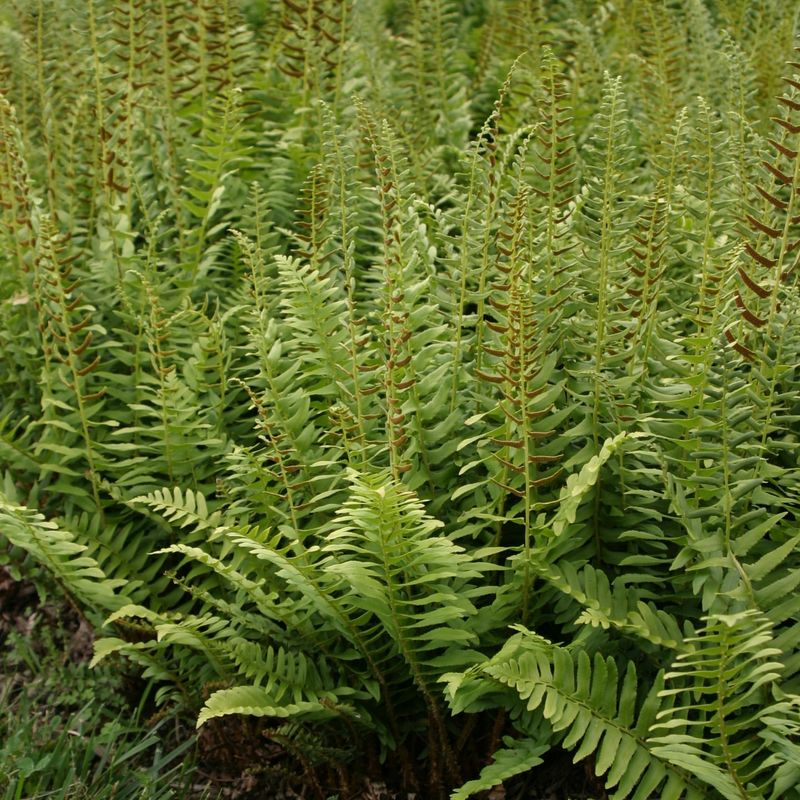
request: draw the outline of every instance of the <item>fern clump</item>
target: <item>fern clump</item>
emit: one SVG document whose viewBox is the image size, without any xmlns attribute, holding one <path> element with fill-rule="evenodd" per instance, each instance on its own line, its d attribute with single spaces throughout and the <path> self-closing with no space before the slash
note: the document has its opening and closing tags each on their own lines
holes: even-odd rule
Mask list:
<svg viewBox="0 0 800 800">
<path fill-rule="evenodd" d="M 798 184 L 800 180 L 800 62 L 793 48 L 798 3 L 725 0 L 590 2 L 285 0 L 69 2 L 0 3 L 0 562 L 40 564 L 97 628 L 95 660 L 125 659 L 155 683 L 158 702 L 178 704 L 202 725 L 234 714 L 263 718 L 265 731 L 314 778 L 332 775 L 343 796 L 380 771 L 392 788 L 433 798 L 474 796 L 506 781 L 509 792 L 565 756 L 583 764 L 597 793 L 617 798 L 796 798 L 800 723 L 800 558 L 798 554 Z"/>
</svg>

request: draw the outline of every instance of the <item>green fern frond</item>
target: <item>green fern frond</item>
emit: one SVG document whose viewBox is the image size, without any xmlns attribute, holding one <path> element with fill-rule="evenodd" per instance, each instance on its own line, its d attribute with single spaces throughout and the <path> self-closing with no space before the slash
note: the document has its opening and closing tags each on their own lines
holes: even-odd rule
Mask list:
<svg viewBox="0 0 800 800">
<path fill-rule="evenodd" d="M 505 737 L 502 748 L 494 752 L 492 763 L 483 768 L 478 778 L 469 781 L 450 795 L 450 800 L 464 800 L 477 794 L 503 784 L 507 780 L 527 771 L 544 762 L 542 756 L 549 750 L 548 746 L 529 739 L 514 739 L 510 737 Z"/>
<path fill-rule="evenodd" d="M 596 653 L 593 659 L 582 649 L 575 656 L 569 649 L 556 646 L 537 636 L 523 630 L 510 639 L 497 655 L 475 668 L 487 678 L 513 689 L 525 703 L 525 710 L 543 715 L 552 727 L 555 739 L 566 750 L 575 750 L 575 762 L 594 754 L 594 773 L 603 778 L 612 798 L 644 800 L 658 790 L 663 798 L 699 798 L 708 796 L 689 772 L 674 767 L 648 744 L 646 737 L 660 707 L 659 692 L 664 683 L 660 675 L 645 696 L 639 691 L 636 670 L 632 662 L 628 663 L 621 681 L 616 660 Z"/>
<path fill-rule="evenodd" d="M 650 742 L 655 752 L 673 764 L 687 770 L 729 798 L 765 797 L 771 778 L 768 742 L 759 735 L 764 728 L 760 718 L 768 713 L 763 705 L 771 687 L 778 684 L 783 668 L 780 659 L 781 651 L 774 646 L 770 622 L 753 610 L 731 614 L 706 617 L 706 624 L 697 636 L 686 639 L 694 646 L 691 652 L 679 655 L 666 675 L 661 697 L 676 697 L 681 703 L 661 712 L 651 730 Z M 698 735 L 698 726 L 702 726 L 702 734 Z"/>
<path fill-rule="evenodd" d="M 197 724 L 198 728 L 211 719 L 230 714 L 241 714 L 258 717 L 263 716 L 278 718 L 299 718 L 312 721 L 334 717 L 341 712 L 341 706 L 332 707 L 323 703 L 310 701 L 282 704 L 276 702 L 268 692 L 257 686 L 240 686 L 231 689 L 219 690 L 211 696 L 198 716 Z"/>
<path fill-rule="evenodd" d="M 71 531 L 61 528 L 56 522 L 48 520 L 41 514 L 24 506 L 16 505 L 0 493 L 0 531 L 5 539 L 13 545 L 26 551 L 52 574 L 62 590 L 86 607 L 91 609 L 97 614 L 104 614 L 116 609 L 127 602 L 127 598 L 120 591 L 128 582 L 124 579 L 109 579 L 95 560 L 86 554 L 87 548 Z"/>
<path fill-rule="evenodd" d="M 213 532 L 220 523 L 221 515 L 219 511 L 210 512 L 204 496 L 199 492 L 191 490 L 182 491 L 178 486 L 171 489 L 158 490 L 148 495 L 137 497 L 130 501 L 133 504 L 143 504 L 160 513 L 163 518 L 174 524 L 178 524 L 182 528 L 191 525 L 196 529 Z"/>
</svg>

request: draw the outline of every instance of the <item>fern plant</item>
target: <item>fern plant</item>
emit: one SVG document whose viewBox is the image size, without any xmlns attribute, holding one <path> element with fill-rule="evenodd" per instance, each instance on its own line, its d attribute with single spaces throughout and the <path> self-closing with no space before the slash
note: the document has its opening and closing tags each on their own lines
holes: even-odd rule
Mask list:
<svg viewBox="0 0 800 800">
<path fill-rule="evenodd" d="M 311 785 L 335 784 L 343 797 L 380 772 L 391 788 L 435 798 L 475 796 L 503 783 L 510 794 L 544 773 L 551 758 L 580 761 L 596 796 L 789 799 L 797 794 L 800 623 L 798 541 L 797 208 L 800 68 L 792 49 L 797 2 L 714 0 L 596 2 L 520 0 L 297 0 L 10 2 L 0 4 L 0 560 L 16 570 L 36 560 L 97 629 L 96 660 L 125 661 L 157 685 L 158 702 L 178 704 L 202 726 L 231 715 L 259 716 L 287 759 L 299 758 Z"/>
</svg>

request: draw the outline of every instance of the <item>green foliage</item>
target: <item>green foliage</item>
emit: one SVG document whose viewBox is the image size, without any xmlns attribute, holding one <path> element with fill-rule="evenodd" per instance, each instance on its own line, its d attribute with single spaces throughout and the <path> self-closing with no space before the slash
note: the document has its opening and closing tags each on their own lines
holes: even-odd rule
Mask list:
<svg viewBox="0 0 800 800">
<path fill-rule="evenodd" d="M 482 770 L 478 778 L 469 781 L 451 795 L 451 800 L 463 800 L 480 792 L 488 790 L 519 774 L 531 769 L 543 762 L 542 756 L 547 750 L 547 746 L 526 739 L 516 740 L 509 736 L 504 741 L 505 747 L 497 750 L 493 755 L 493 761 Z"/>
<path fill-rule="evenodd" d="M 193 739 L 168 743 L 170 724 L 178 725 L 172 715 L 152 725 L 145 724 L 143 710 L 126 707 L 119 670 L 107 667 L 92 671 L 86 662 L 73 662 L 65 651 L 65 640 L 71 634 L 59 626 L 49 627 L 44 620 L 53 609 L 41 607 L 24 615 L 30 629 L 25 636 L 13 631 L 0 643 L 3 672 L 0 683 L 0 797 L 7 799 L 56 797 L 65 800 L 84 798 L 136 798 L 154 800 L 188 796 L 194 772 L 188 754 Z"/>
<path fill-rule="evenodd" d="M 800 561 L 798 557 L 798 223 L 800 65 L 792 51 L 798 3 L 732 0 L 588 2 L 396 0 L 64 2 L 0 4 L 0 561 L 38 560 L 98 627 L 95 661 L 124 656 L 158 684 L 158 702 L 180 702 L 204 723 L 230 714 L 272 718 L 266 733 L 311 770 L 335 758 L 343 795 L 347 759 L 388 764 L 390 784 L 432 798 L 472 796 L 537 767 L 547 752 L 571 753 L 613 797 L 791 798 L 796 795 L 800 692 Z"/>
<path fill-rule="evenodd" d="M 0 521 L 5 539 L 9 544 L 26 550 L 43 566 L 47 569 L 60 586 L 86 608 L 101 613 L 123 604 L 124 598 L 117 593 L 126 582 L 121 579 L 112 580 L 107 577 L 94 559 L 86 554 L 87 546 L 79 543 L 74 533 L 64 529 L 24 506 L 13 505 L 0 493 Z"/>
<path fill-rule="evenodd" d="M 470 685 L 480 675 L 485 675 L 502 685 L 510 687 L 523 702 L 524 713 L 540 710 L 550 727 L 548 739 L 569 750 L 576 750 L 575 761 L 595 753 L 594 771 L 604 781 L 613 798 L 647 798 L 658 789 L 660 797 L 693 798 L 706 796 L 689 772 L 671 768 L 656 748 L 648 747 L 645 738 L 655 720 L 663 678 L 660 672 L 647 695 L 640 699 L 636 669 L 631 661 L 626 664 L 624 675 L 620 676 L 616 658 L 595 652 L 593 659 L 582 649 L 575 658 L 570 652 L 522 629 L 521 633 L 511 638 L 498 654 L 467 674 L 467 684 L 461 688 L 466 676 L 457 674 L 450 676 L 448 692 L 456 708 L 465 709 L 459 693 L 465 693 L 470 704 L 476 702 L 475 687 Z M 515 696 L 511 702 L 511 709 L 518 708 Z"/>
</svg>

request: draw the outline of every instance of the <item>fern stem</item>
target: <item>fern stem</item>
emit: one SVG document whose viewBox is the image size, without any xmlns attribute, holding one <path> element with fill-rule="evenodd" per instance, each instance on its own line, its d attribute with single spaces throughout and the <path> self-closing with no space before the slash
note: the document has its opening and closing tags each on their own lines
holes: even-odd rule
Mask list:
<svg viewBox="0 0 800 800">
<path fill-rule="evenodd" d="M 728 657 L 727 648 L 719 655 L 719 665 L 717 671 L 718 676 L 715 700 L 716 712 L 723 755 L 728 772 L 734 782 L 742 800 L 750 800 L 751 796 L 745 787 L 741 782 L 732 752 L 726 725 L 725 704 L 727 693 L 727 683 L 724 677 L 727 671 Z"/>
<path fill-rule="evenodd" d="M 50 105 L 47 99 L 44 71 L 45 61 L 43 42 L 44 14 L 43 0 L 38 0 L 37 11 L 36 56 L 37 67 L 36 71 L 37 87 L 41 112 L 41 134 L 44 157 L 47 173 L 47 184 L 46 188 L 49 211 L 52 216 L 56 213 L 56 177 L 55 173 L 56 159 L 48 128 L 53 122 L 50 113 Z"/>
<path fill-rule="evenodd" d="M 84 370 L 78 370 L 76 352 L 78 348 L 73 338 L 73 327 L 68 322 L 72 314 L 71 304 L 67 304 L 66 289 L 64 282 L 64 276 L 61 270 L 59 256 L 55 248 L 53 238 L 54 234 L 48 230 L 50 223 L 48 217 L 42 221 L 48 256 L 58 285 L 58 302 L 62 322 L 61 333 L 64 343 L 65 356 L 64 361 L 67 365 L 71 378 L 70 386 L 75 400 L 80 422 L 81 435 L 84 443 L 84 452 L 88 468 L 93 498 L 98 513 L 103 516 L 103 509 L 99 492 L 99 478 L 95 458 L 95 447 L 89 428 L 84 388 Z"/>
<path fill-rule="evenodd" d="M 384 517 L 384 508 L 381 508 L 378 524 L 377 535 L 383 572 L 387 581 L 387 590 L 386 595 L 393 627 L 396 634 L 396 641 L 409 668 L 415 684 L 422 694 L 434 726 L 435 738 L 430 739 L 432 750 L 430 756 L 432 773 L 436 784 L 440 783 L 438 760 L 441 754 L 444 758 L 446 767 L 451 778 L 455 781 L 459 781 L 458 770 L 455 757 L 450 744 L 440 705 L 428 686 L 406 634 L 406 624 L 400 611 L 395 584 L 392 578 L 396 571 L 396 566 L 387 548 L 386 535 L 386 527 L 391 527 L 391 522 Z"/>
</svg>

